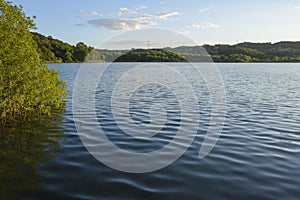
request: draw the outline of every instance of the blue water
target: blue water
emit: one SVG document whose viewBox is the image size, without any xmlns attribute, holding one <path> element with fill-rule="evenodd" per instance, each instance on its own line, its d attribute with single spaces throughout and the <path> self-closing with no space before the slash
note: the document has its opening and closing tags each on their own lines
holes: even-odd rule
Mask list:
<svg viewBox="0 0 300 200">
<path fill-rule="evenodd" d="M 212 151 L 203 159 L 199 159 L 198 154 L 211 118 L 211 109 L 209 93 L 202 78 L 193 72 L 183 64 L 174 64 L 174 67 L 186 76 L 198 93 L 201 116 L 199 129 L 196 136 L 187 151 L 177 160 L 166 167 L 159 170 L 147 173 L 126 173 L 111 168 L 101 163 L 87 151 L 79 137 L 75 127 L 74 116 L 72 109 L 72 94 L 74 81 L 80 64 L 52 64 L 48 67 L 60 70 L 60 77 L 66 81 L 69 95 L 62 123 L 63 136 L 59 142 L 59 148 L 53 152 L 53 159 L 40 163 L 37 172 L 42 175 L 40 183 L 44 189 L 38 192 L 33 192 L 29 196 L 35 199 L 299 199 L 300 195 L 300 84 L 300 64 L 256 64 L 216 64 L 219 70 L 225 86 L 227 113 L 222 133 Z M 155 142 L 135 140 L 121 132 L 113 118 L 110 105 L 111 95 L 116 82 L 120 77 L 120 71 L 127 71 L 133 64 L 125 63 L 111 69 L 101 80 L 97 88 L 95 97 L 97 101 L 96 109 L 98 120 L 107 136 L 112 141 L 120 148 L 124 148 L 132 152 L 150 152 L 161 148 L 168 143 L 167 139 L 175 138 L 179 123 L 189 123 L 178 119 L 180 112 L 180 107 L 175 95 L 171 92 L 154 84 L 137 89 L 130 100 L 132 117 L 139 123 L 149 123 L 148 109 L 155 103 L 164 101 L 164 107 L 167 113 L 167 119 L 166 128 L 160 130 L 165 134 L 152 137 Z M 105 64 L 98 64 L 100 68 Z"/>
</svg>

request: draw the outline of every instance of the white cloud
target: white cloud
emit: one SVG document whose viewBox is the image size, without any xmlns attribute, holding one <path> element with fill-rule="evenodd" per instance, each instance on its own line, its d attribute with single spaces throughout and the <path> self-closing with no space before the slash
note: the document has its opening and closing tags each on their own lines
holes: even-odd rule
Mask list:
<svg viewBox="0 0 300 200">
<path fill-rule="evenodd" d="M 166 19 L 172 16 L 180 14 L 177 12 L 165 12 L 163 13 L 158 13 L 153 15 L 151 14 L 143 13 L 145 14 L 140 14 L 135 16 L 136 19 L 151 19 L 155 20 L 153 19 L 161 20 Z"/>
<path fill-rule="evenodd" d="M 299 9 L 300 9 L 300 6 L 297 6 L 294 8 Z"/>
<path fill-rule="evenodd" d="M 200 12 L 205 12 L 211 9 L 212 8 L 207 7 L 209 8 L 200 9 Z"/>
<path fill-rule="evenodd" d="M 137 8 L 133 9 L 133 10 L 126 7 L 121 7 L 117 14 L 121 17 L 119 18 L 103 18 L 91 20 L 87 21 L 87 23 L 97 28 L 104 28 L 112 30 L 131 30 L 140 29 L 144 27 L 156 25 L 157 21 L 161 20 L 165 20 L 172 16 L 180 14 L 177 12 L 167 12 L 152 14 L 145 13 L 139 11 L 146 8 L 146 6 L 138 6 Z M 89 12 L 81 11 L 81 14 L 86 14 L 93 15 L 93 16 L 100 15 L 96 12 Z"/>
<path fill-rule="evenodd" d="M 177 12 L 165 12 L 163 13 L 159 13 L 155 15 L 154 16 L 159 19 L 165 19 L 172 16 L 180 14 Z"/>
<path fill-rule="evenodd" d="M 100 16 L 100 14 L 98 12 L 94 11 L 80 11 L 80 14 L 84 15 L 93 16 Z"/>
<path fill-rule="evenodd" d="M 128 9 L 127 7 L 121 7 L 118 13 L 119 16 L 126 15 L 126 14 L 130 16 L 131 18 L 138 19 L 168 19 L 166 18 L 176 15 L 180 14 L 177 12 L 166 12 L 154 14 L 140 13 L 136 11 L 140 9 L 139 7 L 135 10 Z"/>
<path fill-rule="evenodd" d="M 89 20 L 87 23 L 97 28 L 104 28 L 112 30 L 131 30 L 140 29 L 147 26 L 152 26 L 156 24 L 155 22 L 149 21 L 141 21 L 133 19 L 129 19 L 111 18 L 103 18 L 101 19 Z"/>
<path fill-rule="evenodd" d="M 216 28 L 220 26 L 212 23 L 196 23 L 191 26 L 197 28 L 203 28 L 201 29 L 208 28 Z"/>
<path fill-rule="evenodd" d="M 123 15 L 127 14 L 132 15 L 138 15 L 138 12 L 133 10 L 131 10 L 126 7 L 123 7 L 119 9 L 118 15 L 122 16 Z"/>
<path fill-rule="evenodd" d="M 126 7 L 121 7 L 119 10 L 118 15 L 121 15 L 119 16 L 126 14 L 133 15 L 131 16 L 139 15 L 139 13 L 137 11 L 144 9 L 148 8 L 147 7 L 147 6 L 142 5 L 137 7 L 135 8 L 137 9 L 132 10 Z"/>
<path fill-rule="evenodd" d="M 147 13 L 143 14 L 140 14 L 136 16 L 135 17 L 135 18 L 142 19 L 153 19 L 154 18 L 153 15 L 149 14 L 145 14 Z"/>
</svg>

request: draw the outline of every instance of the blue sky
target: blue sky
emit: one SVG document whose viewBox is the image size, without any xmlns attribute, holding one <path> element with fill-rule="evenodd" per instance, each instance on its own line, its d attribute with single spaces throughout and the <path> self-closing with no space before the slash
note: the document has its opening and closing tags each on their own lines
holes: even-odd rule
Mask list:
<svg viewBox="0 0 300 200">
<path fill-rule="evenodd" d="M 29 16 L 37 15 L 36 23 L 38 28 L 37 31 L 45 35 L 49 35 L 72 44 L 82 41 L 90 45 L 95 46 L 113 36 L 130 30 L 134 30 L 152 27 L 158 27 L 176 31 L 182 33 L 199 44 L 211 44 L 222 43 L 233 44 L 246 41 L 257 42 L 300 41 L 300 0 L 254 0 L 250 1 L 242 0 L 229 0 L 225 1 L 217 0 L 138 0 L 54 0 L 47 1 L 41 0 L 13 0 L 13 4 L 19 4 L 23 5 L 25 13 Z"/>
</svg>

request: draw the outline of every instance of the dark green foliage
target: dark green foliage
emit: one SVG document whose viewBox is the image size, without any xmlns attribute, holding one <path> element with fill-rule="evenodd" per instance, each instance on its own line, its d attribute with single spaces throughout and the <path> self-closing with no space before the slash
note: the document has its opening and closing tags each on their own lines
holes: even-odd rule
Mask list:
<svg viewBox="0 0 300 200">
<path fill-rule="evenodd" d="M 89 52 L 88 48 L 89 47 L 82 42 L 79 42 L 74 49 L 73 58 L 74 60 L 80 62 L 84 61 Z"/>
<path fill-rule="evenodd" d="M 86 45 L 82 42 L 77 43 L 75 47 L 69 44 L 53 38 L 50 36 L 47 37 L 35 32 L 32 32 L 33 39 L 35 40 L 38 45 L 38 48 L 41 55 L 41 57 L 45 62 L 50 63 L 64 62 L 68 63 L 73 62 L 83 62 L 88 54 L 93 50 L 93 48 Z"/>
<path fill-rule="evenodd" d="M 62 80 L 58 78 L 58 72 L 53 70 L 48 69 L 46 65 L 41 60 L 38 52 L 36 42 L 32 39 L 32 35 L 29 31 L 29 28 L 33 28 L 35 26 L 33 22 L 30 18 L 26 17 L 22 10 L 22 6 L 15 6 L 3 0 L 0 0 L 0 8 L 1 12 L 0 19 L 0 89 L 0 123 L 4 123 L 11 122 L 18 118 L 25 119 L 29 113 L 38 113 L 51 115 L 50 114 L 52 110 L 60 108 L 63 104 L 63 100 L 65 89 L 65 84 Z"/>
<path fill-rule="evenodd" d="M 180 55 L 170 51 L 161 49 L 152 49 L 148 50 L 142 49 L 135 49 L 137 50 L 133 50 L 126 53 L 116 59 L 115 62 L 186 62 L 185 58 L 182 56 L 180 56 Z"/>
<path fill-rule="evenodd" d="M 300 42 L 280 42 L 278 43 L 242 43 L 235 45 L 205 45 L 203 46 L 207 52 L 215 62 L 300 62 Z M 203 52 L 203 48 L 199 46 L 190 47 L 182 46 L 180 47 L 169 49 L 184 56 L 188 61 L 193 62 L 203 62 L 203 56 L 209 56 Z"/>
<path fill-rule="evenodd" d="M 139 50 L 131 50 L 136 52 L 130 52 L 129 50 L 117 50 L 95 49 L 84 44 L 85 43 L 80 42 L 73 46 L 51 37 L 46 37 L 37 33 L 32 33 L 34 39 L 38 44 L 43 60 L 47 62 L 80 62 L 84 61 L 89 62 L 106 62 L 121 61 L 121 59 L 128 60 L 128 58 L 124 58 L 125 54 L 129 51 L 131 56 L 130 60 L 144 62 L 152 61 L 161 62 L 168 62 L 173 59 L 178 60 L 176 59 L 182 60 L 178 57 L 183 57 L 190 62 L 209 62 L 213 60 L 216 62 L 300 62 L 300 42 L 280 42 L 272 44 L 273 43 L 251 43 L 247 42 L 234 45 L 220 45 L 222 44 L 214 45 L 192 46 L 182 46 L 174 48 L 164 48 L 164 50 L 173 52 L 178 55 L 170 59 L 164 56 L 156 55 L 152 51 L 147 57 L 141 57 L 137 51 Z M 133 53 L 138 57 L 133 58 Z"/>
<path fill-rule="evenodd" d="M 95 49 L 87 56 L 86 61 L 91 62 L 112 62 L 122 55 L 129 51 L 127 50 L 110 50 L 102 49 L 104 50 Z"/>
<path fill-rule="evenodd" d="M 300 62 L 300 42 L 280 42 L 278 43 L 242 43 L 235 45 L 215 45 L 193 46 L 182 46 L 174 48 L 164 48 L 164 50 L 174 52 L 180 57 L 184 57 L 187 61 L 192 62 L 208 62 L 212 61 L 219 62 Z M 163 57 L 160 60 L 157 56 L 147 57 L 142 57 L 138 51 L 148 51 L 146 50 L 135 50 L 131 51 L 125 50 L 98 50 L 96 49 L 89 54 L 87 60 L 90 62 L 102 62 L 125 61 L 129 61 L 129 56 L 131 61 L 149 61 L 164 62 Z M 125 55 L 128 51 L 130 55 Z M 168 59 L 164 61 L 168 62 Z M 121 56 L 121 58 L 117 58 Z M 127 58 L 123 57 L 127 56 Z"/>
</svg>

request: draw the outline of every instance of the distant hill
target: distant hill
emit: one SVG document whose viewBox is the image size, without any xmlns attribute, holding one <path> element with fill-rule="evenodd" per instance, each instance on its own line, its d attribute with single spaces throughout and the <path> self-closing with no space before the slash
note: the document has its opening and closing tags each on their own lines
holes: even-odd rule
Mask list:
<svg viewBox="0 0 300 200">
<path fill-rule="evenodd" d="M 273 43 L 252 43 L 247 42 L 234 45 L 226 45 L 222 44 L 214 45 L 192 46 L 181 46 L 173 48 L 165 48 L 163 49 L 175 53 L 182 57 L 186 60 L 190 62 L 209 62 L 213 60 L 215 62 L 300 62 L 300 42 L 280 42 L 272 44 Z M 130 50 L 96 50 L 92 53 L 94 60 L 98 60 L 110 62 L 114 61 L 120 56 L 121 56 Z"/>
<path fill-rule="evenodd" d="M 182 62 L 186 61 L 193 62 L 208 62 L 213 59 L 216 62 L 300 62 L 300 42 L 294 42 L 284 41 L 276 43 L 254 43 L 246 42 L 233 45 L 218 44 L 216 45 L 190 46 L 181 46 L 174 48 L 153 49 L 147 50 L 143 49 L 131 50 L 117 50 L 95 49 L 81 42 L 78 43 L 74 46 L 53 38 L 50 36 L 46 37 L 38 33 L 32 33 L 32 34 L 35 41 L 37 42 L 42 59 L 47 62 L 81 62 L 85 61 L 92 62 L 111 62 L 115 61 L 124 62 L 137 62 Z"/>
<path fill-rule="evenodd" d="M 171 50 L 182 55 L 189 61 L 197 62 L 202 60 L 201 55 L 199 52 L 203 51 L 203 47 L 215 62 L 300 62 L 300 42 L 282 42 L 271 44 L 273 43 L 246 43 L 248 42 L 234 45 L 209 45 L 189 47 L 184 46 L 173 48 Z"/>
<path fill-rule="evenodd" d="M 187 60 L 182 56 L 178 54 L 168 50 L 160 49 L 147 49 L 149 50 L 143 49 L 137 49 L 127 52 L 116 59 L 115 62 L 187 62 Z"/>
</svg>

